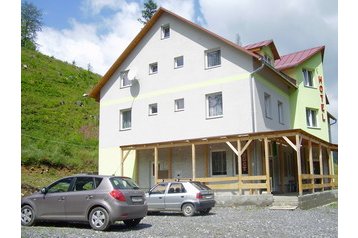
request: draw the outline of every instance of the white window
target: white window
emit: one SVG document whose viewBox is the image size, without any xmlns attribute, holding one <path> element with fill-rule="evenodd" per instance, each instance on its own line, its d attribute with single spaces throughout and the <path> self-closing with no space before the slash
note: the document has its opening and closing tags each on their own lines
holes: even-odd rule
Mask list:
<svg viewBox="0 0 358 238">
<path fill-rule="evenodd" d="M 226 151 L 215 151 L 211 153 L 211 161 L 212 175 L 227 175 Z"/>
<path fill-rule="evenodd" d="M 220 66 L 221 64 L 221 53 L 220 49 L 216 49 L 214 50 L 209 50 L 205 52 L 206 62 L 206 68 L 211 68 L 216 66 Z"/>
<path fill-rule="evenodd" d="M 301 70 L 303 71 L 304 81 L 304 86 L 309 87 L 314 87 L 313 78 L 313 72 L 309 70 L 305 69 Z"/>
<path fill-rule="evenodd" d="M 272 65 L 272 59 L 269 55 L 265 54 L 264 53 L 263 59 L 264 61 L 271 65 Z"/>
<path fill-rule="evenodd" d="M 182 99 L 177 99 L 175 100 L 175 104 L 174 108 L 175 106 L 175 110 L 176 112 L 179 111 L 183 111 L 184 109 L 184 98 L 180 98 Z"/>
<path fill-rule="evenodd" d="M 280 124 L 284 124 L 284 116 L 283 107 L 283 103 L 279 101 L 278 102 L 278 114 L 279 122 Z"/>
<path fill-rule="evenodd" d="M 158 107 L 157 103 L 153 103 L 155 104 L 150 104 L 149 107 L 149 115 L 157 115 L 158 113 Z"/>
<path fill-rule="evenodd" d="M 317 116 L 318 110 L 310 108 L 306 108 L 306 114 L 307 126 L 310 127 L 318 127 Z"/>
<path fill-rule="evenodd" d="M 179 56 L 179 57 L 174 58 L 174 68 L 179 68 L 183 67 L 184 63 L 184 58 L 183 56 Z"/>
<path fill-rule="evenodd" d="M 131 109 L 124 109 L 126 110 L 121 110 L 120 113 L 120 122 L 121 120 L 120 129 L 122 130 L 126 130 L 131 129 Z"/>
<path fill-rule="evenodd" d="M 266 117 L 271 119 L 272 117 L 271 102 L 271 95 L 270 95 L 266 93 L 264 93 L 264 97 L 265 109 L 265 115 Z"/>
<path fill-rule="evenodd" d="M 124 71 L 120 73 L 120 87 L 122 88 L 126 87 L 131 86 L 131 82 L 128 77 L 128 72 L 130 71 L 126 70 L 128 71 Z"/>
<path fill-rule="evenodd" d="M 149 74 L 154 74 L 158 72 L 158 63 L 157 62 L 149 64 Z"/>
<path fill-rule="evenodd" d="M 161 27 L 161 38 L 164 39 L 169 38 L 170 36 L 170 25 L 168 24 Z"/>
<path fill-rule="evenodd" d="M 221 117 L 223 114 L 223 108 L 222 93 L 220 92 L 216 93 L 206 95 L 207 113 L 207 118 L 212 118 Z"/>
</svg>

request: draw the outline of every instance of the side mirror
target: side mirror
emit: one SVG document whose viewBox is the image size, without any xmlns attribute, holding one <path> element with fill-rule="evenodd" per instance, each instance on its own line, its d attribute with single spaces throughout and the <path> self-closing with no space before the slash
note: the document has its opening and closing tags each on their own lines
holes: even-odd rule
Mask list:
<svg viewBox="0 0 358 238">
<path fill-rule="evenodd" d="M 44 187 L 39 191 L 43 194 L 46 194 L 47 193 L 47 189 L 48 188 Z"/>
</svg>

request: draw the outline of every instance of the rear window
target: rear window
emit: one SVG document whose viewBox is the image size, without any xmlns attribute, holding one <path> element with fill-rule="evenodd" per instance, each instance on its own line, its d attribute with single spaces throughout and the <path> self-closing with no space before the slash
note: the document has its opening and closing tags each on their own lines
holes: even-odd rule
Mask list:
<svg viewBox="0 0 358 238">
<path fill-rule="evenodd" d="M 118 189 L 139 189 L 138 185 L 132 180 L 133 179 L 128 178 L 112 177 L 114 178 L 110 178 L 110 180 L 113 186 L 113 188 Z"/>
<path fill-rule="evenodd" d="M 211 190 L 209 187 L 199 182 L 191 182 L 191 184 L 199 190 Z"/>
</svg>

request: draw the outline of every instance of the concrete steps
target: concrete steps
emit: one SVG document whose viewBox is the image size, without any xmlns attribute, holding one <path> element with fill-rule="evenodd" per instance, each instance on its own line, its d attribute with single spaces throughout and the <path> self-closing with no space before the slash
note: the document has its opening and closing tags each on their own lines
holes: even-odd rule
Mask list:
<svg viewBox="0 0 358 238">
<path fill-rule="evenodd" d="M 298 207 L 299 203 L 298 198 L 297 196 L 273 196 L 273 202 L 269 209 L 276 210 L 294 210 Z"/>
</svg>

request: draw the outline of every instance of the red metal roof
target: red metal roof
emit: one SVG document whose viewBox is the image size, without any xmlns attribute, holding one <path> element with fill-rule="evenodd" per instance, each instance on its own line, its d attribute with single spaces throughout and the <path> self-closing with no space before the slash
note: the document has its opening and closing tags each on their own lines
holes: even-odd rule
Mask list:
<svg viewBox="0 0 358 238">
<path fill-rule="evenodd" d="M 300 64 L 311 57 L 317 53 L 322 51 L 322 57 L 323 59 L 324 50 L 325 46 L 320 46 L 318 47 L 312 48 L 285 55 L 280 57 L 280 59 L 275 60 L 275 68 L 279 70 L 283 70 L 285 69 L 294 67 Z"/>
<path fill-rule="evenodd" d="M 279 54 L 275 45 L 273 41 L 274 40 L 266 40 L 264 41 L 263 41 L 251 44 L 244 46 L 244 48 L 251 51 L 258 48 L 261 48 L 265 46 L 271 47 L 270 48 L 273 54 L 275 60 L 280 58 Z"/>
</svg>

